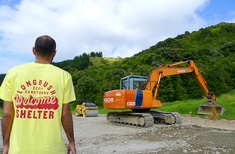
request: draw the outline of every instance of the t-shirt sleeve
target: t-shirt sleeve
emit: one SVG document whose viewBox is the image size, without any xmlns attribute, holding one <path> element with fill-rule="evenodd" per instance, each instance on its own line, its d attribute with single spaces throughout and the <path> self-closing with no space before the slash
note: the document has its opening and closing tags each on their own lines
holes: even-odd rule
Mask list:
<svg viewBox="0 0 235 154">
<path fill-rule="evenodd" d="M 64 99 L 63 104 L 69 103 L 76 100 L 74 89 L 74 88 L 71 75 L 69 74 L 67 74 L 67 79 L 65 84 Z"/>
<path fill-rule="evenodd" d="M 11 101 L 13 100 L 12 95 L 13 95 L 12 93 L 12 89 L 10 77 L 10 73 L 7 73 L 7 74 L 4 79 L 0 88 L 0 98 L 5 101 Z"/>
</svg>

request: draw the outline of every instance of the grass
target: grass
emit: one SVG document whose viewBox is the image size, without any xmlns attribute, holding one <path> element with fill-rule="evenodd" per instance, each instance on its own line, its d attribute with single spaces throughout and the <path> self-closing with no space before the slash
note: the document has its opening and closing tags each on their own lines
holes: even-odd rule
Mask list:
<svg viewBox="0 0 235 154">
<path fill-rule="evenodd" d="M 194 100 L 191 100 L 179 101 L 164 103 L 162 108 L 160 110 L 164 111 L 168 111 L 173 112 L 171 111 L 178 112 L 183 115 L 188 115 L 204 117 L 206 117 L 202 115 L 198 115 L 197 112 L 198 109 L 201 104 L 206 104 L 208 100 L 204 99 L 198 99 Z M 235 90 L 233 90 L 228 93 L 217 97 L 216 100 L 218 105 L 223 106 L 225 110 L 224 115 L 217 116 L 220 118 L 227 119 L 235 119 Z"/>
<path fill-rule="evenodd" d="M 179 101 L 171 102 L 167 102 L 163 103 L 163 107 L 160 109 L 158 110 L 172 112 L 177 112 L 183 115 L 188 115 L 195 116 L 206 117 L 206 115 L 198 115 L 197 112 L 198 109 L 201 104 L 206 104 L 208 100 L 204 99 L 189 99 L 191 100 Z M 224 107 L 225 111 L 224 115 L 219 115 L 218 118 L 234 120 L 235 118 L 235 90 L 233 90 L 228 93 L 217 97 L 217 104 L 218 104 Z M 119 110 L 111 110 L 103 108 L 103 106 L 99 106 L 98 108 L 99 110 L 99 114 L 107 114 L 108 112 L 117 111 L 121 111 Z M 71 108 L 70 108 L 73 114 L 74 114 L 75 106 L 71 104 Z M 0 109 L 0 118 L 2 115 L 2 109 Z"/>
<path fill-rule="evenodd" d="M 104 65 L 104 61 L 109 64 L 111 64 L 115 62 L 121 61 L 123 59 L 119 58 L 110 58 L 112 57 L 106 58 L 97 57 L 95 58 L 90 58 L 90 63 L 91 61 L 92 65 L 96 66 L 100 66 Z"/>
</svg>

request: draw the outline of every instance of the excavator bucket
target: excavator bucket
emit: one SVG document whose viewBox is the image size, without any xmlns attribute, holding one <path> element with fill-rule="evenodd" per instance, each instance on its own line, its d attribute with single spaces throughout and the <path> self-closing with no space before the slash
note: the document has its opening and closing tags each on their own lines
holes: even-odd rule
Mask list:
<svg viewBox="0 0 235 154">
<path fill-rule="evenodd" d="M 215 114 L 218 115 L 223 115 L 224 113 L 224 107 L 221 106 L 217 104 L 215 105 L 205 104 L 201 104 L 199 108 L 198 107 L 198 112 L 197 112 L 198 114 L 211 115 Z"/>
</svg>

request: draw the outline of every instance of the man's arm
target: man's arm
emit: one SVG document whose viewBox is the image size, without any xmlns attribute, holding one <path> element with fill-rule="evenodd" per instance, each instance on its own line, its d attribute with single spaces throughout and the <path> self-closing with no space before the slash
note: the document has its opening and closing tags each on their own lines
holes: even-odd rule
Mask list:
<svg viewBox="0 0 235 154">
<path fill-rule="evenodd" d="M 3 154 L 8 153 L 9 148 L 10 144 L 9 146 L 10 135 L 12 127 L 13 120 L 14 116 L 14 111 L 13 102 L 5 101 L 4 100 L 4 104 L 2 118 L 2 130 L 3 146 Z"/>
<path fill-rule="evenodd" d="M 68 102 L 67 104 L 63 104 L 62 115 L 62 124 L 66 135 L 69 142 L 68 146 L 67 147 L 67 153 L 70 153 L 71 150 L 72 154 L 76 154 L 75 144 L 74 135 L 73 124 L 72 115 L 70 109 L 70 105 Z"/>
</svg>

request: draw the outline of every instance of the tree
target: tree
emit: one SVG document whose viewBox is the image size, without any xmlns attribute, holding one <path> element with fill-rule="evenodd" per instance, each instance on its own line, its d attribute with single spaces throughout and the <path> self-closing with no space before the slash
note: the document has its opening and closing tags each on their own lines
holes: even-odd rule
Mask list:
<svg viewBox="0 0 235 154">
<path fill-rule="evenodd" d="M 90 64 L 91 66 L 90 57 L 88 54 L 84 53 L 82 55 L 78 56 L 76 56 L 73 60 L 73 64 L 72 62 L 73 67 L 77 68 L 79 70 L 83 70 L 89 66 Z"/>
</svg>

